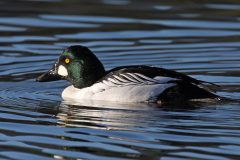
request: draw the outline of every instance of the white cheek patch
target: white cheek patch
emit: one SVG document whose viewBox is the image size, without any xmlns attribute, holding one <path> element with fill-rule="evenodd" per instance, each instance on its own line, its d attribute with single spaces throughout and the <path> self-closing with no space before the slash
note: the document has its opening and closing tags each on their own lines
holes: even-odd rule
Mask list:
<svg viewBox="0 0 240 160">
<path fill-rule="evenodd" d="M 68 76 L 68 74 L 67 70 L 64 66 L 60 65 L 58 68 L 58 74 L 62 76 Z"/>
</svg>

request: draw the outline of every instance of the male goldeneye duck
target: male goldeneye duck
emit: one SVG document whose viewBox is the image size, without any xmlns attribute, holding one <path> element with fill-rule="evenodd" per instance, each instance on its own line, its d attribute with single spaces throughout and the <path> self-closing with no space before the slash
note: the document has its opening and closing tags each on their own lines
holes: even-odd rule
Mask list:
<svg viewBox="0 0 240 160">
<path fill-rule="evenodd" d="M 87 47 L 77 45 L 75 46 L 71 46 L 65 49 L 53 67 L 47 73 L 43 74 L 37 78 L 37 81 L 42 82 L 60 80 L 68 80 L 72 85 L 66 88 L 62 93 L 63 99 L 67 100 L 71 99 L 80 101 L 89 100 L 116 101 L 117 102 L 151 102 L 164 103 L 180 101 L 186 101 L 194 99 L 218 98 L 208 87 L 203 84 L 207 83 L 210 85 L 214 85 L 214 84 L 198 80 L 184 74 L 175 71 L 162 68 L 153 67 L 141 65 L 135 66 L 124 66 L 115 68 L 108 71 L 105 71 L 103 64 L 99 60 Z"/>
</svg>

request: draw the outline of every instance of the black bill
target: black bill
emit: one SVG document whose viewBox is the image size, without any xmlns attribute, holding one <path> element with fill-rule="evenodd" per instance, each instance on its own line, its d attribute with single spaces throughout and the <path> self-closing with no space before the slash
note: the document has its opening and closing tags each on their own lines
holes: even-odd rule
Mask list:
<svg viewBox="0 0 240 160">
<path fill-rule="evenodd" d="M 63 80 L 64 78 L 65 77 L 61 76 L 57 73 L 56 66 L 55 64 L 54 67 L 52 69 L 36 78 L 36 81 L 39 82 L 47 82 L 52 81 Z"/>
</svg>

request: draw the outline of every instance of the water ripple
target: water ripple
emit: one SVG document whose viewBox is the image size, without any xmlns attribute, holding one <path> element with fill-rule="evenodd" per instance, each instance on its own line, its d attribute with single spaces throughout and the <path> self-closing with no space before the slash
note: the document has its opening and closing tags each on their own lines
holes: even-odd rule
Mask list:
<svg viewBox="0 0 240 160">
<path fill-rule="evenodd" d="M 122 31 L 110 32 L 88 32 L 82 33 L 66 34 L 56 35 L 57 38 L 66 39 L 105 39 L 124 39 L 145 38 L 158 38 L 156 37 L 163 38 L 171 38 L 175 37 L 176 38 L 181 37 L 185 38 L 186 37 L 196 37 L 194 36 L 203 37 L 219 37 L 232 36 L 236 36 L 240 35 L 240 32 L 236 31 L 216 30 L 211 30 L 191 29 L 180 29 L 176 30 L 172 29 L 167 29 L 163 30 L 155 30 L 157 31 L 149 30 L 137 30 L 139 31 L 131 30 Z"/>
<path fill-rule="evenodd" d="M 70 84 L 63 81 L 44 83 L 35 83 L 35 78 L 50 68 L 64 48 L 73 45 L 84 45 L 89 47 L 103 63 L 107 70 L 117 66 L 141 64 L 157 66 L 171 69 L 188 74 L 195 78 L 215 83 L 221 85 L 217 94 L 228 97 L 239 99 L 240 95 L 239 48 L 239 4 L 232 2 L 224 1 L 220 3 L 212 2 L 165 2 L 158 3 L 154 1 L 138 2 L 127 0 L 116 1 L 108 0 L 89 2 L 80 1 L 72 2 L 64 0 L 29 1 L 25 0 L 20 2 L 0 1 L 0 7 L 4 12 L 0 12 L 0 67 L 0 159 L 104 159 L 161 159 L 165 160 L 208 159 L 226 160 L 231 159 L 239 159 L 240 139 L 239 135 L 240 131 L 239 103 L 197 103 L 173 106 L 161 106 L 154 104 L 118 104 L 114 103 L 85 101 L 81 102 L 63 101 L 60 96 L 63 89 Z"/>
<path fill-rule="evenodd" d="M 96 24 L 76 23 L 68 22 L 54 21 L 50 21 L 38 19 L 32 18 L 27 18 L 11 17 L 7 17 L 5 18 L 0 18 L 0 23 L 5 24 L 17 25 L 22 26 L 40 27 L 44 27 L 53 28 L 51 27 L 58 28 L 84 28 L 96 27 L 100 26 Z"/>
</svg>

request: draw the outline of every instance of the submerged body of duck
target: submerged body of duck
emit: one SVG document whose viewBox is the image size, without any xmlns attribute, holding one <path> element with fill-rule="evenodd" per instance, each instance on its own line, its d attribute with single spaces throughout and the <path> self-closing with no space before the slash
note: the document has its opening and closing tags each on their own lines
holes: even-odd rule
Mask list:
<svg viewBox="0 0 240 160">
<path fill-rule="evenodd" d="M 128 66 L 118 67 L 108 71 L 105 70 L 102 64 L 98 59 L 87 47 L 81 46 L 71 46 L 64 50 L 51 70 L 37 78 L 37 81 L 43 82 L 47 81 L 64 80 L 68 80 L 72 85 L 63 90 L 62 95 L 63 99 L 71 99 L 79 101 L 88 100 L 114 101 L 119 102 L 158 102 L 156 103 L 186 101 L 194 99 L 218 98 L 218 96 L 211 92 L 209 88 L 204 85 L 206 83 L 213 86 L 214 84 L 198 80 L 181 73 L 174 71 L 161 68 L 140 65 L 138 66 Z"/>
</svg>

